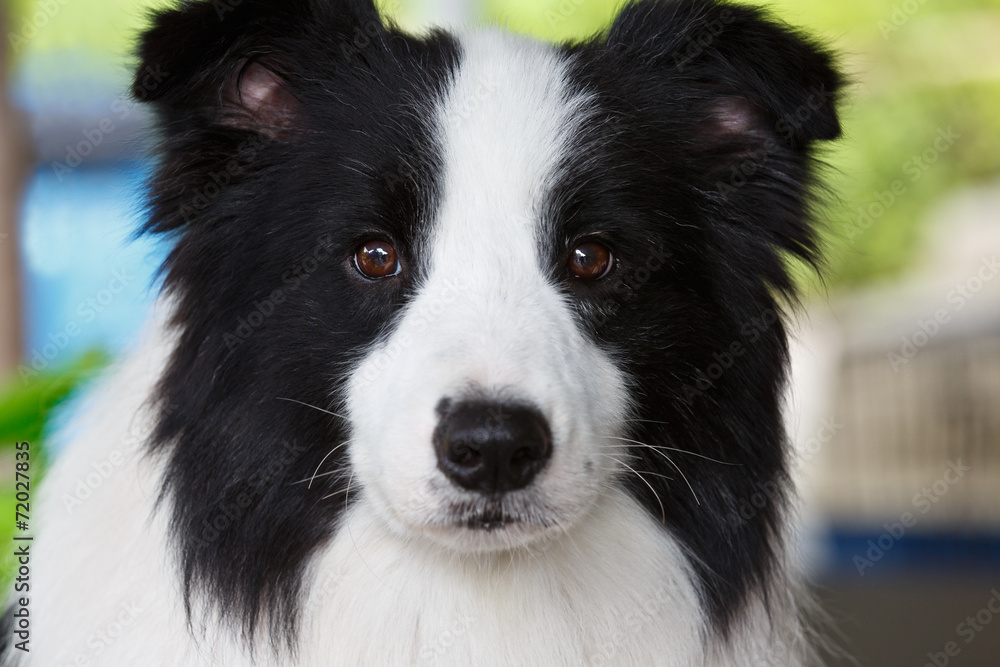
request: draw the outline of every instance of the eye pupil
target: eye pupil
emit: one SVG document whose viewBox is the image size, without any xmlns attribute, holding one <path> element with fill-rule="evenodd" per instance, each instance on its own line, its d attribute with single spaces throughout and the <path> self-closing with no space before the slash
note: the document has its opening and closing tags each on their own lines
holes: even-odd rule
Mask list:
<svg viewBox="0 0 1000 667">
<path fill-rule="evenodd" d="M 370 240 L 362 245 L 355 254 L 355 261 L 358 271 L 363 275 L 370 278 L 382 278 L 394 275 L 398 272 L 399 265 L 397 255 L 393 246 L 387 242 L 380 240 Z"/>
<path fill-rule="evenodd" d="M 576 246 L 573 250 L 569 265 L 569 272 L 576 278 L 588 280 L 594 280 L 604 277 L 611 269 L 613 262 L 613 258 L 609 249 L 601 243 L 594 241 L 587 241 Z"/>
</svg>

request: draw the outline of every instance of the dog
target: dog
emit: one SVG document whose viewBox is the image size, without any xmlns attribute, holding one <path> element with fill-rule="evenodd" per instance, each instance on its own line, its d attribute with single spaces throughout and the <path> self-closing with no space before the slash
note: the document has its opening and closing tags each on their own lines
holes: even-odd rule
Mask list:
<svg viewBox="0 0 1000 667">
<path fill-rule="evenodd" d="M 409 35 L 383 21 L 370 0 L 187 1 L 156 13 L 141 40 L 133 95 L 154 110 L 160 132 L 145 231 L 172 239 L 160 297 L 142 343 L 110 372 L 66 435 L 74 441 L 42 484 L 39 533 L 30 547 L 30 590 L 13 593 L 6 619 L 6 666 L 73 666 L 592 665 L 722 666 L 805 665 L 814 658 L 807 607 L 788 547 L 793 493 L 781 411 L 788 350 L 783 315 L 796 302 L 788 259 L 820 263 L 815 209 L 819 144 L 841 134 L 836 105 L 845 82 L 831 51 L 760 9 L 710 0 L 639 0 L 623 8 L 605 33 L 577 43 L 551 45 L 494 29 Z"/>
</svg>

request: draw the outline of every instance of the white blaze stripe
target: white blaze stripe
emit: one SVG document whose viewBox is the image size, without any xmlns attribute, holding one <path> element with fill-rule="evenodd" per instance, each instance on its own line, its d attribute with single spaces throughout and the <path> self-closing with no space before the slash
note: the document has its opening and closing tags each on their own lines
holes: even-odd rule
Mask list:
<svg viewBox="0 0 1000 667">
<path fill-rule="evenodd" d="M 528 264 L 538 256 L 537 227 L 547 192 L 572 135 L 578 112 L 569 102 L 565 84 L 565 62 L 548 46 L 499 32 L 484 32 L 462 39 L 462 63 L 440 112 L 444 165 L 442 178 L 444 199 L 439 210 L 435 254 L 438 263 L 452 259 L 444 253 L 468 251 L 469 242 L 488 250 L 490 244 L 506 252 L 480 253 L 482 259 L 504 258 Z M 539 264 L 524 267 L 534 273 Z"/>
<path fill-rule="evenodd" d="M 531 340 L 544 349 L 550 331 L 539 330 L 554 325 L 573 329 L 558 336 L 564 340 L 578 335 L 568 311 L 545 322 L 545 313 L 567 309 L 543 273 L 541 224 L 546 198 L 572 133 L 575 113 L 566 101 L 564 62 L 548 46 L 492 30 L 463 38 L 461 66 L 439 114 L 443 158 L 442 195 L 431 243 L 429 290 L 449 276 L 466 284 L 466 309 L 456 309 L 454 315 L 461 319 L 469 351 L 477 352 L 469 380 L 489 387 L 520 380 L 516 360 L 524 355 L 523 344 Z"/>
</svg>

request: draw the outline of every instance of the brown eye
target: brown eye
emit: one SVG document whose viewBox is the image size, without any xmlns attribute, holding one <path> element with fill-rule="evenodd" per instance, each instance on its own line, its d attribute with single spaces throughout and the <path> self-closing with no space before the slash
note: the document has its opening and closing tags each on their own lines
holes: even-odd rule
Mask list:
<svg viewBox="0 0 1000 667">
<path fill-rule="evenodd" d="M 376 279 L 392 276 L 399 272 L 399 263 L 395 249 L 390 243 L 380 240 L 369 240 L 357 249 L 355 256 L 356 269 L 363 275 L 369 278 Z"/>
<path fill-rule="evenodd" d="M 613 256 L 608 248 L 602 244 L 595 241 L 588 241 L 578 245 L 573 249 L 568 268 L 571 275 L 576 278 L 587 280 L 594 280 L 602 278 L 608 274 L 613 264 Z"/>
</svg>

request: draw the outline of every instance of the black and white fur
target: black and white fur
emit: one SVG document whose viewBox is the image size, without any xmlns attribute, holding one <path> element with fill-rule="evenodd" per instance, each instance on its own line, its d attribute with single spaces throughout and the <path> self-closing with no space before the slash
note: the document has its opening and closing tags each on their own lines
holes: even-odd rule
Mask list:
<svg viewBox="0 0 1000 667">
<path fill-rule="evenodd" d="M 780 409 L 787 350 L 779 310 L 791 292 L 785 254 L 815 261 L 816 238 L 808 220 L 815 143 L 839 136 L 835 104 L 842 82 L 828 52 L 758 9 L 701 0 L 643 0 L 625 7 L 607 33 L 578 44 L 548 45 L 495 30 L 415 37 L 383 24 L 369 0 L 185 2 L 157 15 L 141 43 L 135 95 L 155 108 L 163 132 L 147 230 L 177 239 L 165 269 L 165 292 L 143 345 L 112 373 L 69 434 L 75 441 L 45 479 L 41 531 L 32 549 L 31 653 L 8 649 L 5 665 L 281 666 L 374 665 L 800 665 L 809 662 L 807 632 L 785 548 L 790 482 Z M 531 407 L 551 429 L 552 458 L 528 487 L 491 500 L 450 483 L 436 463 L 433 439 L 443 409 L 462 400 Z M 616 258 L 610 275 L 590 283 L 566 278 L 567 253 L 582 238 L 600 238 Z M 369 237 L 392 241 L 400 256 L 400 273 L 374 282 L 359 275 L 351 257 Z M 770 500 L 747 520 L 736 510 L 763 489 Z M 78 489 L 107 462 L 114 468 L 82 501 Z"/>
</svg>

